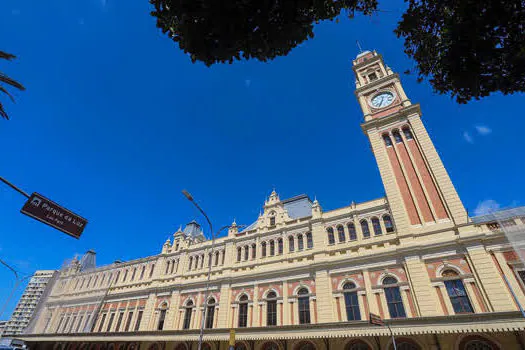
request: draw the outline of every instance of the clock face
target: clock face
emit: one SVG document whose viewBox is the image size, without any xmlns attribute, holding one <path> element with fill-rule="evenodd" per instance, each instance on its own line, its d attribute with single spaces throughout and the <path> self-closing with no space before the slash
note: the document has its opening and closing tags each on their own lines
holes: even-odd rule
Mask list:
<svg viewBox="0 0 525 350">
<path fill-rule="evenodd" d="M 390 105 L 394 101 L 394 97 L 393 93 L 389 92 L 381 92 L 372 98 L 370 102 L 371 102 L 371 106 L 375 108 L 383 108 Z"/>
</svg>

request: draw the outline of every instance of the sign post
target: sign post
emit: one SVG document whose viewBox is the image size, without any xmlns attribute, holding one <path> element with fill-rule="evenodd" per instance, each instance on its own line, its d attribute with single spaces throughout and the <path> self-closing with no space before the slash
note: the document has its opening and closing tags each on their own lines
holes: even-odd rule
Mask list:
<svg viewBox="0 0 525 350">
<path fill-rule="evenodd" d="M 396 343 L 395 338 L 389 324 L 384 322 L 384 320 L 378 315 L 371 313 L 369 313 L 369 320 L 370 324 L 380 326 L 384 326 L 386 325 L 390 333 L 392 339 L 392 343 L 394 348 L 394 350 L 397 350 L 397 346 Z"/>
<path fill-rule="evenodd" d="M 21 210 L 22 213 L 61 231 L 73 237 L 79 239 L 88 221 L 84 218 L 74 213 L 41 195 L 37 193 L 31 194 Z"/>
</svg>

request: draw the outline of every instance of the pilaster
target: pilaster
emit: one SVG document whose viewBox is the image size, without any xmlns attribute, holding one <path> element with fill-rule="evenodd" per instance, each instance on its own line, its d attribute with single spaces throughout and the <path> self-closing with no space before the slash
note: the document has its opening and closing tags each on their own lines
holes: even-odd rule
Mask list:
<svg viewBox="0 0 525 350">
<path fill-rule="evenodd" d="M 431 283 L 429 276 L 424 263 L 418 256 L 405 257 L 405 264 L 409 277 L 410 275 L 411 284 L 413 288 L 413 295 L 416 303 L 415 307 L 418 309 L 422 316 L 436 316 L 442 314 L 439 310 L 439 304 L 436 299 L 434 291 L 432 290 Z M 409 307 L 408 303 L 405 307 Z"/>
</svg>

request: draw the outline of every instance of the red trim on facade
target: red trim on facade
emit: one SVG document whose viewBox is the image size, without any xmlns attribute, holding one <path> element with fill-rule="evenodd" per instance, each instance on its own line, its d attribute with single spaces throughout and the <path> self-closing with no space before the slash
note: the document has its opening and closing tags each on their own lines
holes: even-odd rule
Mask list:
<svg viewBox="0 0 525 350">
<path fill-rule="evenodd" d="M 498 261 L 493 252 L 490 252 L 490 254 L 495 265 L 499 273 L 501 278 L 503 279 L 503 283 L 505 286 L 510 295 L 512 295 L 512 293 L 509 287 L 505 281 L 504 274 Z M 512 300 L 517 309 L 519 309 L 519 307 L 516 301 L 512 296 L 511 298 Z"/>
<path fill-rule="evenodd" d="M 474 294 L 481 308 L 482 313 L 483 312 L 487 312 L 487 308 L 486 308 L 485 304 L 478 287 L 477 286 L 475 282 L 470 282 L 470 284 L 474 292 Z"/>
<path fill-rule="evenodd" d="M 340 303 L 340 299 L 338 296 L 336 299 L 336 303 L 337 313 L 338 321 L 339 321 L 343 320 L 341 318 Z"/>
<path fill-rule="evenodd" d="M 369 316 L 369 308 L 368 304 L 367 297 L 364 293 L 362 296 L 364 308 L 365 310 L 365 315 L 364 315 L 361 317 L 365 320 L 368 320 Z"/>
<path fill-rule="evenodd" d="M 406 294 L 409 305 L 412 315 L 412 317 L 416 317 L 417 315 L 413 300 L 411 293 L 409 289 L 406 289 Z"/>
<path fill-rule="evenodd" d="M 438 297 L 440 304 L 444 313 L 444 315 L 449 315 L 449 313 L 444 300 L 443 294 L 440 287 L 435 287 Z"/>
<path fill-rule="evenodd" d="M 407 140 L 408 147 L 413 155 L 415 162 L 421 176 L 424 185 L 430 198 L 431 202 L 436 213 L 438 219 L 445 219 L 449 218 L 442 200 L 438 193 L 436 185 L 432 179 L 430 172 L 424 161 L 421 153 L 417 145 L 414 140 Z"/>
<path fill-rule="evenodd" d="M 384 318 L 384 313 L 381 301 L 381 297 L 379 293 L 378 294 L 374 294 L 376 295 L 376 299 L 378 306 L 380 315 L 383 320 Z"/>
<path fill-rule="evenodd" d="M 407 182 L 402 173 L 401 168 L 393 147 L 387 147 L 387 152 L 394 174 L 396 181 L 405 205 L 406 211 L 409 217 L 410 224 L 413 225 L 421 224 L 414 202 L 409 190 Z"/>
<path fill-rule="evenodd" d="M 397 150 L 405 169 L 408 180 L 412 186 L 412 189 L 417 202 L 421 211 L 421 213 L 425 222 L 434 222 L 435 220 L 431 211 L 430 206 L 427 199 L 425 195 L 421 184 L 415 170 L 404 143 L 403 142 L 399 143 L 395 143 Z"/>
</svg>

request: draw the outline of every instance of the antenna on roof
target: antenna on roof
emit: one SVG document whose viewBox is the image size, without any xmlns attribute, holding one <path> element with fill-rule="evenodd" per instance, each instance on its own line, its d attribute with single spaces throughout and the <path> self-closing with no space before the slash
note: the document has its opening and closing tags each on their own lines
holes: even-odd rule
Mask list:
<svg viewBox="0 0 525 350">
<path fill-rule="evenodd" d="M 357 40 L 356 39 L 356 44 L 359 50 L 359 53 L 363 53 L 363 51 L 359 41 Z"/>
</svg>

